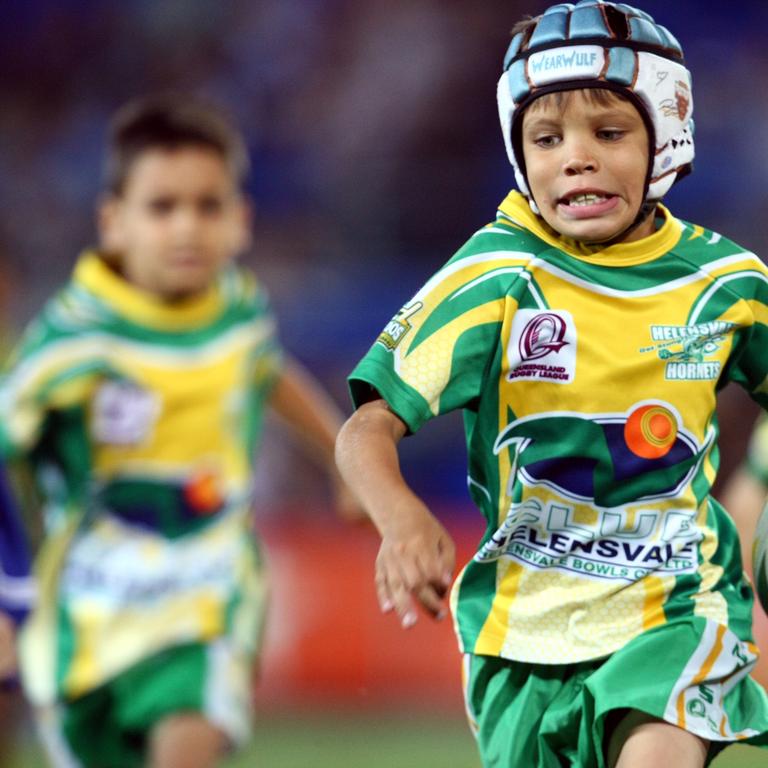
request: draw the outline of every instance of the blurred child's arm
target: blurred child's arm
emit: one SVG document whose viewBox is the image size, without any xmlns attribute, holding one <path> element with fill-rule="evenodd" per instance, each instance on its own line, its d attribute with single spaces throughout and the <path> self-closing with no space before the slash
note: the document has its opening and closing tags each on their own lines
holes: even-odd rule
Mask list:
<svg viewBox="0 0 768 768">
<path fill-rule="evenodd" d="M 334 442 L 344 418 L 341 411 L 315 378 L 295 360 L 287 358 L 271 391 L 269 403 L 272 408 L 292 429 L 303 443 L 308 442 L 312 454 L 318 458 L 327 471 L 333 485 L 336 509 L 340 516 L 349 520 L 356 520 L 365 516 L 353 494 L 342 480 L 334 461 Z"/>
<path fill-rule="evenodd" d="M 768 492 L 768 415 L 758 419 L 750 437 L 746 454 L 743 461 L 730 476 L 724 486 L 719 499 L 736 524 L 740 538 L 743 566 L 748 573 L 752 575 L 752 549 L 759 517 L 765 505 Z"/>
<path fill-rule="evenodd" d="M 758 520 L 765 505 L 768 488 L 755 474 L 745 467 L 737 468 L 729 479 L 721 495 L 721 502 L 736 524 L 739 534 L 743 564 L 744 569 L 752 575 L 752 547 Z"/>
<path fill-rule="evenodd" d="M 449 534 L 406 483 L 401 474 L 397 445 L 406 432 L 406 425 L 390 409 L 385 400 L 379 399 L 364 403 L 343 426 L 337 440 L 336 457 L 341 473 L 372 519 L 382 537 L 382 541 L 376 563 L 376 586 L 379 603 L 383 612 L 396 611 L 404 627 L 410 627 L 417 619 L 416 601 L 437 619 L 445 615 L 444 598 L 452 579 L 455 562 L 455 546 Z"/>
</svg>

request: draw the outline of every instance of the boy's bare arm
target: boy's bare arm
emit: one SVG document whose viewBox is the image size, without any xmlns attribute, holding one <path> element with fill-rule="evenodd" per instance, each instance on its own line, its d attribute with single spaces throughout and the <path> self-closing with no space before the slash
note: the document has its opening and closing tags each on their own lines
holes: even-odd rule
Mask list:
<svg viewBox="0 0 768 768">
<path fill-rule="evenodd" d="M 340 516 L 350 520 L 356 520 L 365 517 L 359 504 L 339 475 L 334 460 L 334 448 L 335 440 L 344 418 L 341 411 L 315 378 L 295 360 L 288 358 L 271 392 L 269 404 L 298 437 L 302 445 L 308 444 L 309 451 L 326 469 L 333 485 L 336 509 Z"/>
<path fill-rule="evenodd" d="M 445 615 L 444 598 L 452 579 L 455 562 L 455 546 L 449 534 L 405 482 L 400 471 L 397 444 L 406 432 L 406 426 L 389 408 L 384 400 L 379 399 L 364 404 L 343 426 L 337 441 L 336 456 L 341 473 L 372 519 L 383 539 L 376 562 L 376 584 L 378 599 L 383 612 L 396 611 L 404 627 L 410 627 L 417 619 L 416 601 L 435 617 L 441 618 Z"/>
</svg>

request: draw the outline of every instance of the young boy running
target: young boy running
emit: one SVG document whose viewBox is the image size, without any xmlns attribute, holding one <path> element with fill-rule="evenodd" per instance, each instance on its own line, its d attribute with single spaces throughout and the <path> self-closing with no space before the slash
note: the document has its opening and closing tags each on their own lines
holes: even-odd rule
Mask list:
<svg viewBox="0 0 768 768">
<path fill-rule="evenodd" d="M 108 148 L 106 196 L 99 213 L 103 249 L 82 254 L 70 282 L 49 303 L 27 331 L 0 387 L 0 455 L 31 459 L 46 501 L 47 538 L 39 558 L 40 602 L 22 632 L 21 663 L 24 687 L 39 715 L 48 750 L 55 766 L 198 768 L 213 766 L 230 745 L 248 736 L 251 666 L 258 649 L 264 598 L 264 578 L 250 528 L 252 465 L 265 409 L 271 407 L 297 429 L 334 478 L 333 443 L 341 415 L 316 382 L 281 350 L 264 290 L 253 276 L 231 262 L 249 243 L 249 214 L 242 190 L 248 163 L 243 140 L 225 118 L 208 105 L 181 99 L 150 99 L 128 105 L 115 118 Z"/>
<path fill-rule="evenodd" d="M 396 443 L 430 419 L 457 408 L 465 412 L 469 492 L 487 521 L 487 531 L 451 590 L 451 606 L 462 651 L 466 705 L 485 765 L 506 767 L 703 766 L 729 741 L 766 739 L 768 697 L 748 675 L 758 654 L 751 637 L 752 590 L 744 577 L 735 526 L 709 492 L 717 469 L 715 392 L 729 380 L 737 381 L 768 408 L 768 271 L 754 255 L 716 233 L 677 219 L 659 202 L 672 183 L 690 170 L 693 157 L 691 81 L 676 39 L 644 13 L 623 4 L 585 0 L 556 6 L 515 28 L 497 90 L 504 138 L 519 188 L 502 202 L 495 221 L 477 233 L 394 317 L 349 378 L 357 409 L 337 439 L 337 463 L 382 534 L 375 576 L 381 609 L 396 611 L 405 627 L 416 621 L 418 604 L 439 618 L 454 566 L 454 545 L 443 527 L 403 481 Z"/>
</svg>

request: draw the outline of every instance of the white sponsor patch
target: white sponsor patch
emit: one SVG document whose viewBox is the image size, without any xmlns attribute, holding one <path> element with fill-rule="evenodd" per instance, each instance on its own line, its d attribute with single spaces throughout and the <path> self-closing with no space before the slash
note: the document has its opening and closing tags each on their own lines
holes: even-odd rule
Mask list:
<svg viewBox="0 0 768 768">
<path fill-rule="evenodd" d="M 571 314 L 565 310 L 520 309 L 516 312 L 507 349 L 508 381 L 524 380 L 529 381 L 534 380 L 564 384 L 572 382 L 575 376 L 576 354 L 576 328 Z"/>
<path fill-rule="evenodd" d="M 598 78 L 603 69 L 605 61 L 605 52 L 600 46 L 581 46 L 568 46 L 542 51 L 531 55 L 527 62 L 527 71 L 528 77 L 534 86 L 540 86 L 566 79 Z"/>
<path fill-rule="evenodd" d="M 585 526 L 576 521 L 573 508 L 531 497 L 521 504 L 512 504 L 507 517 L 494 534 L 473 557 L 477 562 L 488 562 L 507 556 L 529 569 L 552 569 L 598 581 L 615 580 L 630 583 L 651 574 L 676 575 L 695 572 L 698 564 L 696 544 L 703 536 L 693 523 L 695 510 L 687 514 L 650 508 L 640 509 L 624 506 L 599 511 L 596 526 Z"/>
<path fill-rule="evenodd" d="M 232 532 L 232 523 L 228 518 L 199 535 L 169 540 L 106 516 L 96 527 L 79 535 L 72 543 L 60 581 L 61 593 L 72 606 L 98 606 L 102 609 L 141 611 L 191 595 L 204 594 L 225 600 L 235 587 L 235 580 L 243 547 L 241 540 Z"/>
<path fill-rule="evenodd" d="M 91 430 L 95 440 L 103 444 L 126 445 L 136 445 L 146 440 L 150 436 L 160 410 L 160 404 L 156 395 L 129 382 L 121 381 L 108 381 L 97 390 L 94 398 Z"/>
</svg>

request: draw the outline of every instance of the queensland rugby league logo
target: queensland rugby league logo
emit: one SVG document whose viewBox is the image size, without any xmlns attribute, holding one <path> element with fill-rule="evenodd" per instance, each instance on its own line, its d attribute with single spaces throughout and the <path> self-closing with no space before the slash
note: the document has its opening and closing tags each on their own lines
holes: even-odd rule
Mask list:
<svg viewBox="0 0 768 768">
<path fill-rule="evenodd" d="M 552 352 L 557 352 L 569 343 L 565 340 L 566 324 L 560 316 L 552 313 L 541 313 L 527 323 L 520 338 L 519 346 L 522 361 L 533 360 L 546 356 Z"/>
<path fill-rule="evenodd" d="M 514 319 L 508 349 L 508 359 L 509 371 L 506 378 L 510 381 L 525 380 L 538 380 L 559 383 L 568 383 L 573 380 L 575 373 L 576 341 L 576 331 L 571 314 L 564 310 L 540 310 L 522 309 L 517 312 Z"/>
<path fill-rule="evenodd" d="M 145 388 L 138 383 L 127 379 L 109 379 L 98 387 L 93 398 L 91 418 L 91 433 L 96 442 L 111 445 L 139 445 L 150 438 L 161 411 L 161 404 L 157 394 Z"/>
</svg>

